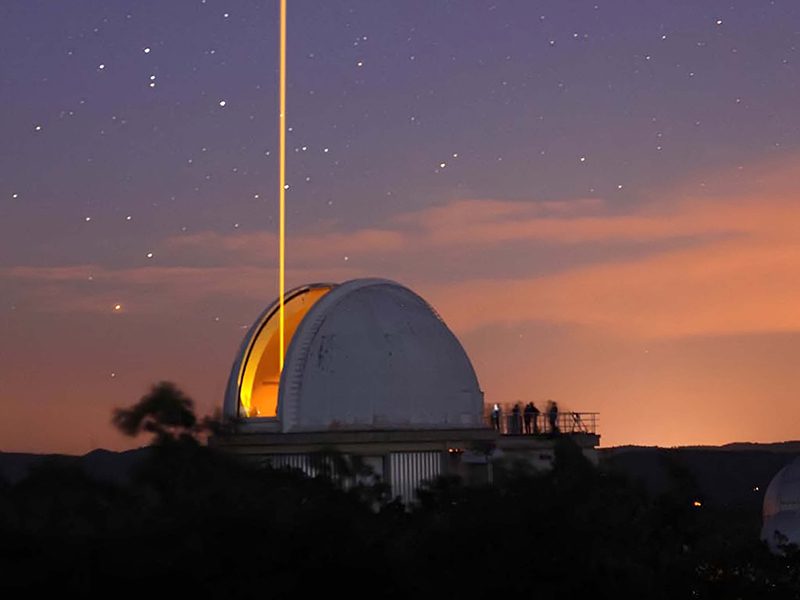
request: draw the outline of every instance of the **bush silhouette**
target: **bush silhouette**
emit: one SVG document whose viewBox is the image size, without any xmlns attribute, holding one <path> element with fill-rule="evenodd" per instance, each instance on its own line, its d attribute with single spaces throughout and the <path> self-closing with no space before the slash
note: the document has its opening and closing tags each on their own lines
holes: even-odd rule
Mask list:
<svg viewBox="0 0 800 600">
<path fill-rule="evenodd" d="M 153 443 L 157 445 L 180 441 L 189 443 L 196 442 L 196 435 L 204 428 L 199 426 L 194 410 L 194 403 L 173 382 L 163 381 L 152 386 L 151 390 L 130 408 L 116 409 L 113 414 L 112 421 L 115 426 L 126 435 L 133 437 L 145 432 L 154 434 Z"/>
</svg>

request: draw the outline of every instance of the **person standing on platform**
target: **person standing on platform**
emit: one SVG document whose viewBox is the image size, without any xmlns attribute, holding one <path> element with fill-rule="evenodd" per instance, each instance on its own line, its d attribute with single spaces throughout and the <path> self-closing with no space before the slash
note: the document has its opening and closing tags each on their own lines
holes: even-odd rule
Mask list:
<svg viewBox="0 0 800 600">
<path fill-rule="evenodd" d="M 493 429 L 499 432 L 500 431 L 501 417 L 501 409 L 498 403 L 494 403 L 491 413 L 491 421 Z"/>
<path fill-rule="evenodd" d="M 521 413 L 521 405 L 518 401 L 514 406 L 512 410 L 512 429 L 514 434 L 521 434 L 522 430 Z"/>
<path fill-rule="evenodd" d="M 557 423 L 558 421 L 558 404 L 554 401 L 550 400 L 548 404 L 548 409 L 547 411 L 550 428 L 550 433 L 554 435 L 560 433 L 560 431 Z"/>
<path fill-rule="evenodd" d="M 533 433 L 535 435 L 539 435 L 540 431 L 539 425 L 539 421 L 538 421 L 540 413 L 539 409 L 535 405 L 532 401 L 530 404 L 532 413 Z"/>
<path fill-rule="evenodd" d="M 530 402 L 525 405 L 523 413 L 524 421 L 524 433 L 529 436 L 532 433 L 531 424 L 533 413 L 532 409 L 534 405 Z"/>
</svg>

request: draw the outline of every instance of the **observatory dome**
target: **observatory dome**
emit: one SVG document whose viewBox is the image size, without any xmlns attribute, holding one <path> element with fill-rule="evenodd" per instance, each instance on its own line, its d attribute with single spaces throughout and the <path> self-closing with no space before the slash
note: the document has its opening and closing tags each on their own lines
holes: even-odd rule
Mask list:
<svg viewBox="0 0 800 600">
<path fill-rule="evenodd" d="M 454 429 L 482 427 L 483 399 L 473 367 L 461 344 L 432 307 L 413 291 L 395 282 L 382 279 L 358 279 L 339 284 L 313 284 L 296 288 L 285 295 L 285 362 L 282 371 L 278 368 L 278 302 L 266 309 L 246 335 L 231 372 L 224 405 L 224 416 L 248 427 L 263 424 L 274 431 L 291 432 L 309 431 L 417 429 L 443 428 Z"/>
<path fill-rule="evenodd" d="M 765 494 L 763 506 L 763 523 L 761 538 L 767 542 L 771 550 L 775 551 L 779 550 L 778 545 L 781 536 L 785 536 L 787 542 L 800 545 L 800 458 L 798 458 L 778 472 L 770 483 Z"/>
</svg>

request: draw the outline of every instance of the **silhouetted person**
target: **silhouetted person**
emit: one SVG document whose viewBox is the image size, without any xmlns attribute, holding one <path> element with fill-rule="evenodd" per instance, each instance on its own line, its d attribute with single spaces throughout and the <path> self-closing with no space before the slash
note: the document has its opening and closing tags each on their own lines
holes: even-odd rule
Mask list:
<svg viewBox="0 0 800 600">
<path fill-rule="evenodd" d="M 501 408 L 496 402 L 493 406 L 491 413 L 491 421 L 493 429 L 499 432 L 500 431 L 501 415 Z"/>
<path fill-rule="evenodd" d="M 552 434 L 556 434 L 560 433 L 560 431 L 557 423 L 558 419 L 558 407 L 556 402 L 551 400 L 548 405 L 547 414 L 550 427 L 550 431 Z"/>
<path fill-rule="evenodd" d="M 514 434 L 521 434 L 522 430 L 521 415 L 521 406 L 518 401 L 514 406 L 512 410 L 512 428 Z"/>
<path fill-rule="evenodd" d="M 524 421 L 524 433 L 529 436 L 532 432 L 531 427 L 531 423 L 533 416 L 533 404 L 530 402 L 525 405 L 523 413 Z"/>
<path fill-rule="evenodd" d="M 538 435 L 540 433 L 538 420 L 540 413 L 539 409 L 535 406 L 533 402 L 529 403 L 531 413 L 532 427 L 533 431 L 531 432 L 535 435 Z"/>
</svg>

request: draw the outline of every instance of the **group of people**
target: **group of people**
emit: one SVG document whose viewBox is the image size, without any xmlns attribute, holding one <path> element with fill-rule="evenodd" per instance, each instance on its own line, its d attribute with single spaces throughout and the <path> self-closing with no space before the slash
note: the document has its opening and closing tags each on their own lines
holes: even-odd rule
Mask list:
<svg viewBox="0 0 800 600">
<path fill-rule="evenodd" d="M 537 435 L 541 433 L 556 434 L 560 432 L 558 425 L 558 407 L 555 401 L 549 400 L 545 412 L 549 429 L 541 432 L 539 418 L 541 412 L 532 402 L 528 402 L 523 408 L 520 402 L 516 403 L 511 410 L 506 433 L 515 434 Z M 494 403 L 491 413 L 492 427 L 498 431 L 502 431 L 502 409 L 499 404 Z"/>
</svg>

